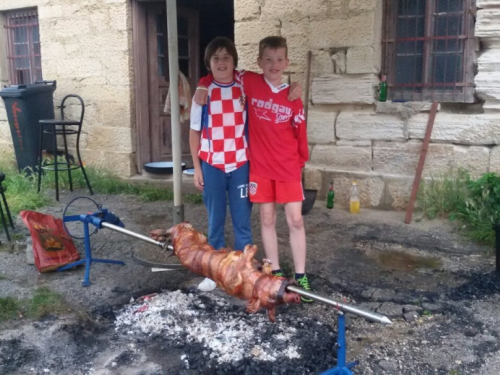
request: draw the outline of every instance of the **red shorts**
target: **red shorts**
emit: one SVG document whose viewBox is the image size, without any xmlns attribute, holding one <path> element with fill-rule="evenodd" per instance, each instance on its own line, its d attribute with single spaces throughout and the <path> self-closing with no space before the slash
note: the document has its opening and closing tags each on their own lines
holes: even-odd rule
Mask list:
<svg viewBox="0 0 500 375">
<path fill-rule="evenodd" d="M 275 202 L 281 204 L 293 202 L 300 202 L 304 200 L 303 190 L 301 182 L 279 181 L 261 177 L 250 174 L 249 187 L 249 193 L 250 201 L 256 203 L 268 203 Z"/>
</svg>

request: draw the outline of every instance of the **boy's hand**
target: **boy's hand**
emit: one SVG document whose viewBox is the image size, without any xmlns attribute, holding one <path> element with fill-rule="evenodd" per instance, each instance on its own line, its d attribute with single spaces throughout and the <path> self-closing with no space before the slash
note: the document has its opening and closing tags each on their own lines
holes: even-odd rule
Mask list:
<svg viewBox="0 0 500 375">
<path fill-rule="evenodd" d="M 206 87 L 199 86 L 201 87 L 197 87 L 196 92 L 195 90 L 194 100 L 198 105 L 203 106 L 207 104 L 208 92 Z"/>
<path fill-rule="evenodd" d="M 296 82 L 295 82 L 291 84 L 289 92 L 288 99 L 289 101 L 293 101 L 298 99 L 301 98 L 302 94 L 302 87 L 300 83 Z"/>
<path fill-rule="evenodd" d="M 195 168 L 194 177 L 194 184 L 196 188 L 202 191 L 204 190 L 204 184 L 203 175 L 201 169 L 197 168 Z"/>
</svg>

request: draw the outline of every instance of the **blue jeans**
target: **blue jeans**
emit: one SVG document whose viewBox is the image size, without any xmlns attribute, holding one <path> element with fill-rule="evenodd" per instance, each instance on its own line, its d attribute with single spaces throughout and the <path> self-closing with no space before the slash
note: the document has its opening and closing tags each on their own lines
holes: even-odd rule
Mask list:
<svg viewBox="0 0 500 375">
<path fill-rule="evenodd" d="M 227 173 L 205 162 L 201 161 L 201 165 L 204 182 L 203 198 L 208 214 L 209 223 L 208 228 L 208 238 L 209 244 L 217 250 L 225 246 L 224 228 L 226 217 L 226 207 L 228 201 L 235 237 L 235 250 L 243 250 L 246 244 L 252 244 L 251 219 L 252 204 L 248 197 L 249 167 L 248 162 L 239 168 L 229 173 Z"/>
</svg>

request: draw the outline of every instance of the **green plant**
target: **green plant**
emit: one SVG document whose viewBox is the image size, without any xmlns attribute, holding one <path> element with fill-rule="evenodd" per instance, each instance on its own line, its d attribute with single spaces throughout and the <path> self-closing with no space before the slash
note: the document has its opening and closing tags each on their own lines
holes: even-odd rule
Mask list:
<svg viewBox="0 0 500 375">
<path fill-rule="evenodd" d="M 193 203 L 195 204 L 199 204 L 203 203 L 203 196 L 200 194 L 185 194 L 184 196 L 184 200 L 187 202 Z"/>
<path fill-rule="evenodd" d="M 68 306 L 60 295 L 56 293 L 45 287 L 37 289 L 34 296 L 29 302 L 27 306 L 27 314 L 29 317 L 36 318 L 49 314 L 57 314 L 62 313 L 68 311 Z"/>
<path fill-rule="evenodd" d="M 8 320 L 16 317 L 21 308 L 21 307 L 18 301 L 11 297 L 0 297 L 0 321 Z"/>
<path fill-rule="evenodd" d="M 38 181 L 37 176 L 34 171 L 28 168 L 21 173 L 18 172 L 15 165 L 12 160 L 2 156 L 0 159 L 0 169 L 6 173 L 6 179 L 3 184 L 7 187 L 6 195 L 13 215 L 18 213 L 22 210 L 36 210 L 54 203 L 54 199 L 45 191 L 49 188 L 54 188 L 54 183 L 53 172 L 48 172 L 42 176 L 41 187 L 41 193 L 37 193 L 37 185 Z M 136 195 L 141 200 L 147 202 L 163 200 L 169 201 L 173 200 L 173 194 L 172 190 L 163 187 L 159 188 L 149 184 L 132 184 L 120 178 L 114 173 L 104 169 L 91 166 L 87 166 L 86 171 L 93 188 L 96 193 L 113 195 L 120 194 Z M 79 188 L 86 189 L 86 184 L 81 170 L 77 170 L 72 173 L 72 179 L 73 187 L 77 189 Z M 64 172 L 60 172 L 59 177 L 59 188 L 62 190 L 70 188 L 68 174 Z M 197 203 L 203 203 L 202 196 L 198 194 L 186 194 L 185 197 L 186 202 Z"/>
<path fill-rule="evenodd" d="M 417 202 L 418 206 L 429 219 L 433 219 L 437 217 L 449 217 L 450 214 L 458 212 L 464 204 L 465 198 L 467 194 L 467 186 L 470 180 L 470 177 L 467 171 L 460 169 L 455 171 L 451 170 L 447 173 L 440 176 L 432 176 L 430 180 L 420 185 L 420 188 L 417 197 Z"/>
<path fill-rule="evenodd" d="M 417 203 L 426 217 L 432 219 L 436 217 L 447 217 L 452 221 L 456 220 L 460 221 L 460 227 L 466 236 L 477 242 L 490 245 L 494 245 L 495 235 L 493 224 L 500 223 L 500 177 L 494 173 L 487 173 L 476 180 L 472 179 L 466 170 L 458 170 L 437 178 L 433 178 L 427 183 L 421 185 L 417 199 Z"/>
</svg>

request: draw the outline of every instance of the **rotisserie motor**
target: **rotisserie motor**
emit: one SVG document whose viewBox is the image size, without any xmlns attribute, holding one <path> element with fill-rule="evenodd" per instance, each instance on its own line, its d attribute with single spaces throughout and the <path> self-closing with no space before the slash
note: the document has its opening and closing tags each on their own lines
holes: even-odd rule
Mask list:
<svg viewBox="0 0 500 375">
<path fill-rule="evenodd" d="M 180 262 L 192 272 L 209 278 L 215 281 L 218 287 L 230 295 L 249 301 L 247 305 L 247 312 L 254 313 L 261 308 L 267 309 L 270 320 L 274 322 L 276 306 L 285 303 L 300 303 L 300 298 L 298 294 L 286 291 L 286 287 L 296 282 L 283 277 L 271 275 L 269 265 L 264 264 L 262 271 L 258 269 L 258 264 L 253 259 L 258 248 L 254 245 L 247 245 L 243 252 L 226 249 L 215 250 L 208 244 L 207 239 L 203 234 L 197 231 L 188 223 L 181 223 L 167 230 L 161 229 L 154 230 L 150 232 L 152 238 L 158 241 L 165 241 L 170 237 L 174 250 L 174 254 L 179 258 Z"/>
</svg>

